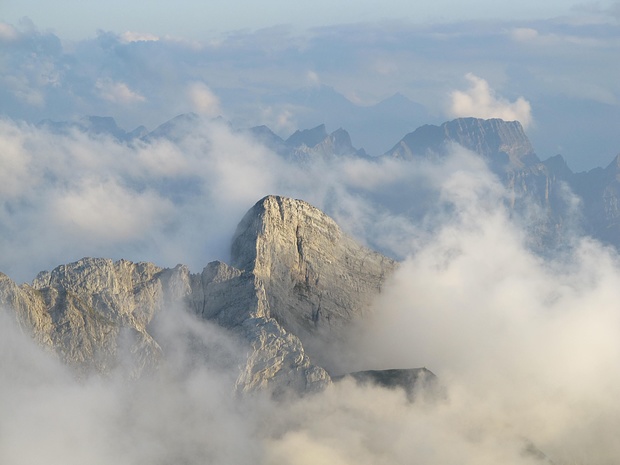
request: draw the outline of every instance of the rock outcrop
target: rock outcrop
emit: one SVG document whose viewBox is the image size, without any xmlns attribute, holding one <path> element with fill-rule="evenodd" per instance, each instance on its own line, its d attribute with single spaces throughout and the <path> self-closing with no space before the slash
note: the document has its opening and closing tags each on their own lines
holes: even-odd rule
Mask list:
<svg viewBox="0 0 620 465">
<path fill-rule="evenodd" d="M 200 274 L 192 274 L 183 264 L 169 270 L 147 263 L 87 258 L 39 274 L 32 283 L 19 286 L 4 275 L 0 275 L 0 305 L 12 313 L 19 326 L 43 346 L 79 371 L 96 370 L 105 374 L 130 361 L 131 376 L 139 376 L 146 370 L 155 369 L 164 354 L 150 327 L 159 314 L 181 305 L 200 319 L 211 321 L 236 334 L 247 353 L 237 380 L 237 388 L 242 391 L 268 387 L 277 393 L 290 388 L 297 392 L 317 390 L 330 383 L 331 378 L 323 367 L 327 357 L 319 350 L 323 344 L 343 338 L 345 328 L 368 312 L 372 298 L 379 292 L 384 281 L 394 270 L 396 265 L 393 261 L 360 245 L 341 231 L 334 221 L 306 202 L 280 197 L 268 196 L 257 203 L 245 216 L 239 225 L 232 247 L 232 266 L 218 261 L 209 263 Z"/>
<path fill-rule="evenodd" d="M 415 368 L 413 369 L 398 369 L 376 370 L 370 370 L 355 372 L 333 378 L 334 381 L 340 381 L 349 377 L 353 379 L 359 384 L 371 384 L 391 389 L 403 389 L 410 401 L 413 401 L 416 393 L 424 389 L 430 388 L 437 393 L 437 379 L 436 375 L 426 368 Z"/>
<path fill-rule="evenodd" d="M 61 360 L 82 372 L 92 370 L 107 373 L 122 363 L 131 370 L 131 375 L 138 376 L 146 369 L 156 368 L 162 350 L 148 333 L 146 327 L 159 308 L 164 291 L 160 279 L 165 271 L 151 264 L 136 264 L 125 261 L 115 262 L 103 259 L 84 259 L 72 264 L 60 266 L 51 272 L 42 273 L 29 285 L 18 286 L 4 275 L 0 282 L 0 304 L 13 310 L 18 324 L 51 352 L 55 352 Z M 124 354 L 118 353 L 121 347 L 128 348 Z"/>
<path fill-rule="evenodd" d="M 264 288 L 267 301 L 268 316 L 274 318 L 288 331 L 299 336 L 305 346 L 320 363 L 325 363 L 319 349 L 324 344 L 341 338 L 345 329 L 357 318 L 361 318 L 368 310 L 372 298 L 380 292 L 383 282 L 395 269 L 395 262 L 358 244 L 341 230 L 332 219 L 306 202 L 280 197 L 270 196 L 261 200 L 248 212 L 239 225 L 232 246 L 232 264 L 237 268 L 250 271 Z"/>
</svg>

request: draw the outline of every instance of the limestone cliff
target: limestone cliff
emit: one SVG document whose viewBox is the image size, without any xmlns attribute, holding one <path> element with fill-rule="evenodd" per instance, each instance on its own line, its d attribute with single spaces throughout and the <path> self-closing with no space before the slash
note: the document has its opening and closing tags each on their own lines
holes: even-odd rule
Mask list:
<svg viewBox="0 0 620 465">
<path fill-rule="evenodd" d="M 266 387 L 278 392 L 291 388 L 298 392 L 320 389 L 331 381 L 330 376 L 322 366 L 325 360 L 319 348 L 322 344 L 342 337 L 345 328 L 368 311 L 372 298 L 379 292 L 385 279 L 395 268 L 394 262 L 360 245 L 341 231 L 334 221 L 304 201 L 270 196 L 258 202 L 241 221 L 232 246 L 232 266 L 221 262 L 210 262 L 200 274 L 192 274 L 183 264 L 169 270 L 152 264 L 97 258 L 86 258 L 39 274 L 32 283 L 19 286 L 0 273 L 0 306 L 8 310 L 22 329 L 59 358 L 79 371 L 96 370 L 105 374 L 122 365 L 134 376 L 157 367 L 165 353 L 153 336 L 151 326 L 158 315 L 182 306 L 200 319 L 211 321 L 236 334 L 246 355 L 239 372 L 237 388 L 243 391 Z"/>
<path fill-rule="evenodd" d="M 396 262 L 360 245 L 342 231 L 331 218 L 305 202 L 288 198 L 270 196 L 261 200 L 248 212 L 239 225 L 232 246 L 232 262 L 235 267 L 251 272 L 265 289 L 269 316 L 274 318 L 288 331 L 296 334 L 313 357 L 324 363 L 319 347 L 325 343 L 341 338 L 345 329 L 356 319 L 365 316 L 374 295 L 378 294 L 384 281 L 395 270 Z"/>
<path fill-rule="evenodd" d="M 137 376 L 145 369 L 156 367 L 160 354 L 159 346 L 146 331 L 146 326 L 159 306 L 162 290 L 159 277 L 163 271 L 151 264 L 135 264 L 126 261 L 114 262 L 102 259 L 84 259 L 69 265 L 63 265 L 50 272 L 41 273 L 31 285 L 18 286 L 4 275 L 0 282 L 0 305 L 12 309 L 20 327 L 66 363 L 81 371 L 95 370 L 105 373 L 113 369 L 121 363 L 126 363 L 132 375 Z M 127 357 L 120 358 L 119 349 L 122 345 L 127 347 Z"/>
</svg>

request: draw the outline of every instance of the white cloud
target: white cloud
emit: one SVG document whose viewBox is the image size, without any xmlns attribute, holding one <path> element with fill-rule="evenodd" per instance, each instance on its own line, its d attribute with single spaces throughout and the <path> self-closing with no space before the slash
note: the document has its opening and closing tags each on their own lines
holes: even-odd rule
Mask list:
<svg viewBox="0 0 620 465">
<path fill-rule="evenodd" d="M 52 213 L 58 220 L 68 236 L 88 238 L 94 242 L 104 242 L 109 243 L 128 242 L 140 239 L 144 236 L 145 232 L 160 226 L 169 216 L 172 210 L 172 205 L 170 201 L 161 197 L 155 193 L 147 191 L 139 193 L 123 187 L 117 181 L 95 182 L 85 181 L 67 192 L 60 193 L 59 197 L 52 202 Z"/>
<path fill-rule="evenodd" d="M 187 86 L 187 95 L 190 104 L 193 111 L 201 115 L 213 117 L 218 116 L 221 114 L 219 99 L 211 90 L 207 85 L 201 82 L 193 82 Z"/>
<path fill-rule="evenodd" d="M 149 33 L 143 33 L 131 31 L 127 31 L 120 35 L 120 38 L 123 43 L 140 42 L 152 42 L 160 40 L 159 36 Z"/>
<path fill-rule="evenodd" d="M 225 258 L 234 229 L 246 209 L 265 194 L 275 193 L 304 199 L 330 212 L 345 227 L 369 241 L 382 240 L 386 248 L 400 246 L 409 256 L 377 302 L 378 316 L 363 339 L 364 350 L 356 350 L 355 369 L 428 366 L 448 385 L 446 401 L 408 403 L 403 392 L 356 387 L 346 382 L 317 395 L 278 404 L 259 397 L 247 403 L 230 395 L 230 374 L 216 373 L 182 345 L 189 339 L 168 331 L 165 347 L 174 360 L 193 360 L 192 368 L 170 364 L 158 377 L 134 384 L 111 380 L 87 379 L 76 383 L 58 368 L 25 350 L 27 360 L 12 361 L 16 350 L 0 350 L 0 362 L 8 374 L 0 378 L 5 419 L 16 419 L 0 441 L 0 462 L 18 465 L 40 461 L 42 448 L 27 448 L 35 431 L 51 465 L 72 463 L 67 454 L 82 462 L 142 463 L 161 458 L 189 463 L 209 457 L 210 463 L 308 463 L 309 459 L 362 464 L 453 463 L 531 465 L 535 461 L 523 454 L 524 436 L 554 458 L 587 456 L 594 465 L 610 464 L 619 453 L 614 435 L 620 422 L 615 394 L 620 389 L 618 315 L 620 269 L 617 256 L 587 240 L 562 261 L 542 261 L 523 246 L 523 233 L 511 224 L 501 206 L 504 192 L 481 160 L 462 150 L 440 163 L 353 160 L 318 161 L 303 167 L 289 164 L 248 138 L 207 120 L 201 121 L 179 140 L 125 144 L 77 133 L 55 135 L 34 127 L 1 121 L 0 135 L 9 174 L 18 181 L 4 187 L 0 212 L 1 271 L 18 268 L 21 276 L 31 279 L 44 263 L 54 265 L 89 254 L 148 261 L 167 266 L 186 262 L 195 273 L 211 259 Z M 430 199 L 430 216 L 412 222 L 408 213 L 425 197 L 418 195 L 423 186 L 440 192 Z M 207 343 L 224 336 L 191 320 L 186 327 Z M 0 324 L 0 349 L 17 346 L 6 324 Z M 57 445 L 78 441 L 70 451 Z"/>
<path fill-rule="evenodd" d="M 423 242 L 412 243 L 411 255 L 401 266 L 376 303 L 375 318 L 369 322 L 362 335 L 356 334 L 351 352 L 365 361 L 359 365 L 380 368 L 427 366 L 446 382 L 450 407 L 433 412 L 434 426 L 427 431 L 430 443 L 435 443 L 439 434 L 454 435 L 459 448 L 468 446 L 459 433 L 472 434 L 481 450 L 466 452 L 463 463 L 469 463 L 472 454 L 509 453 L 516 437 L 528 438 L 556 462 L 567 463 L 588 456 L 588 463 L 612 463 L 620 451 L 610 427 L 620 423 L 620 416 L 612 393 L 620 389 L 620 375 L 615 368 L 620 362 L 620 341 L 617 336 L 620 319 L 616 306 L 620 293 L 615 283 L 620 279 L 620 259 L 614 252 L 587 239 L 583 240 L 566 256 L 544 260 L 530 252 L 525 245 L 522 231 L 513 224 L 501 205 L 501 187 L 482 166 L 475 170 L 455 170 L 441 180 L 442 198 L 451 207 L 449 216 L 438 215 L 441 226 Z M 508 463 L 528 463 L 526 457 L 502 460 Z M 489 463 L 503 462 L 497 457 Z"/>
<path fill-rule="evenodd" d="M 7 23 L 0 22 L 0 41 L 4 41 L 9 42 L 14 40 L 18 38 L 18 31 L 11 25 Z"/>
<path fill-rule="evenodd" d="M 32 161 L 32 154 L 25 152 L 22 146 L 21 128 L 0 121 L 2 137 L 2 150 L 0 150 L 0 164 L 2 168 L 0 171 L 0 196 L 6 200 L 7 199 L 19 195 L 27 184 L 33 182 L 30 175 L 30 168 L 29 166 Z"/>
<path fill-rule="evenodd" d="M 500 118 L 509 121 L 518 120 L 524 127 L 528 127 L 532 121 L 531 106 L 529 102 L 520 96 L 516 101 L 512 102 L 496 94 L 494 90 L 490 87 L 487 81 L 469 72 L 465 77 L 470 82 L 471 86 L 467 91 L 460 91 L 456 90 L 451 93 L 451 104 L 449 112 L 452 117 Z"/>
<path fill-rule="evenodd" d="M 136 103 L 145 102 L 146 98 L 137 92 L 133 91 L 126 83 L 115 81 L 105 78 L 101 78 L 96 81 L 95 86 L 99 92 L 99 95 L 104 99 L 114 103 L 119 103 L 124 105 Z"/>
<path fill-rule="evenodd" d="M 2 81 L 13 94 L 17 98 L 28 105 L 35 107 L 43 107 L 45 104 L 45 96 L 43 90 L 37 87 L 36 84 L 32 85 L 28 78 L 24 76 L 13 76 L 9 75 L 2 78 Z"/>
<path fill-rule="evenodd" d="M 537 30 L 532 28 L 514 28 L 511 32 L 511 36 L 514 40 L 523 42 L 533 40 L 539 37 L 539 34 Z"/>
<path fill-rule="evenodd" d="M 294 107 L 290 105 L 279 105 L 275 106 L 268 106 L 261 108 L 259 117 L 261 122 L 267 125 L 271 129 L 279 133 L 285 133 L 289 134 L 298 129 L 295 118 Z"/>
<path fill-rule="evenodd" d="M 307 82 L 312 86 L 318 86 L 322 83 L 321 82 L 320 78 L 317 72 L 311 70 L 307 72 L 306 77 Z"/>
<path fill-rule="evenodd" d="M 517 42 L 535 47 L 541 47 L 553 50 L 560 50 L 564 47 L 577 47 L 589 49 L 595 47 L 608 47 L 611 45 L 617 45 L 617 39 L 601 38 L 594 36 L 574 34 L 569 34 L 562 32 L 547 32 L 543 33 L 534 28 L 518 27 L 510 30 L 509 34 L 512 39 Z"/>
</svg>

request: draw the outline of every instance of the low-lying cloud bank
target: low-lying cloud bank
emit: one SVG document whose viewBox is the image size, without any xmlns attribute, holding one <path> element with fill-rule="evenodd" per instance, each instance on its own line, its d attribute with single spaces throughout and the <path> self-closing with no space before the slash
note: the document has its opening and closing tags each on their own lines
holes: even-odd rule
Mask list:
<svg viewBox="0 0 620 465">
<path fill-rule="evenodd" d="M 104 135 L 90 135 L 75 129 L 56 131 L 7 120 L 0 120 L 1 152 L 0 193 L 2 197 L 0 245 L 4 251 L 0 260 L 0 270 L 19 281 L 30 281 L 39 271 L 87 256 L 99 256 L 151 262 L 164 266 L 186 263 L 195 273 L 213 259 L 227 260 L 229 245 L 237 224 L 248 209 L 263 196 L 275 193 L 308 201 L 332 216 L 348 231 L 360 239 L 393 255 L 405 257 L 413 231 L 409 218 L 421 219 L 437 197 L 436 182 L 448 172 L 468 163 L 484 165 L 469 154 L 462 153 L 443 167 L 384 159 L 376 162 L 357 158 L 326 159 L 319 156 L 304 164 L 286 161 L 246 135 L 233 131 L 223 123 L 199 119 L 183 122 L 171 133 L 172 137 L 122 142 Z"/>
<path fill-rule="evenodd" d="M 345 158 L 293 165 L 222 124 L 203 121 L 175 142 L 163 138 L 127 144 L 74 131 L 62 135 L 5 120 L 0 124 L 2 208 L 0 212 L 0 270 L 17 279 L 31 279 L 36 271 L 88 255 L 151 261 L 163 266 L 184 262 L 197 272 L 212 258 L 226 259 L 229 241 L 242 214 L 260 197 L 273 193 L 305 199 L 331 214 L 345 229 L 364 241 L 406 259 L 377 300 L 374 316 L 334 359 L 346 370 L 425 366 L 437 374 L 445 388 L 445 397 L 419 397 L 410 404 L 404 392 L 357 386 L 347 380 L 313 396 L 276 402 L 259 395 L 239 399 L 232 394 L 237 361 L 244 351 L 219 329 L 175 313 L 157 329 L 168 359 L 159 373 L 134 382 L 115 376 L 77 380 L 3 320 L 0 337 L 0 462 L 15 465 L 45 461 L 51 465 L 81 463 L 165 463 L 358 464 L 387 463 L 535 464 L 542 461 L 539 449 L 557 464 L 589 463 L 599 465 L 615 463 L 620 453 L 615 437 L 620 421 L 616 398 L 619 389 L 620 317 L 615 305 L 619 300 L 620 263 L 616 253 L 584 238 L 560 256 L 544 260 L 529 251 L 525 234 L 503 208 L 504 189 L 480 159 L 460 149 L 439 164 Z M 218 356 L 196 358 L 196 346 Z"/>
<path fill-rule="evenodd" d="M 527 438 L 557 463 L 613 463 L 620 455 L 615 433 L 620 421 L 620 412 L 615 394 L 620 387 L 620 351 L 618 299 L 620 295 L 620 260 L 616 252 L 587 238 L 579 239 L 571 251 L 545 261 L 526 248 L 523 232 L 515 226 L 499 203 L 488 204 L 487 191 L 478 188 L 483 184 L 462 173 L 455 173 L 444 185 L 444 192 L 454 207 L 452 219 L 441 226 L 433 237 L 405 261 L 377 301 L 374 317 L 354 340 L 361 341 L 352 351 L 363 366 L 395 367 L 428 366 L 448 385 L 448 403 L 439 408 L 440 412 L 455 416 L 451 425 L 465 422 L 468 437 L 478 445 L 509 438 Z"/>
</svg>

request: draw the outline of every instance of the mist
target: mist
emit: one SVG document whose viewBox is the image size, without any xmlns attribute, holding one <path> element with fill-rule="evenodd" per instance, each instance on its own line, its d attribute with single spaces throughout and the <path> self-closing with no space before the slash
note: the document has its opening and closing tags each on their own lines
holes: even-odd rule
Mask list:
<svg viewBox="0 0 620 465">
<path fill-rule="evenodd" d="M 2 171 L 0 189 L 2 193 L 0 269 L 16 280 L 30 280 L 37 272 L 87 255 L 148 261 L 164 267 L 184 262 L 196 273 L 211 259 L 226 259 L 232 234 L 245 211 L 267 193 L 302 198 L 327 212 L 356 239 L 403 261 L 376 300 L 371 318 L 355 329 L 348 343 L 331 357 L 344 370 L 426 367 L 437 375 L 443 390 L 441 397 L 420 391 L 412 404 L 404 391 L 357 385 L 346 379 L 314 395 L 273 400 L 266 392 L 239 396 L 234 389 L 239 366 L 248 349 L 233 335 L 210 323 L 193 319 L 182 308 L 169 308 L 159 317 L 154 331 L 165 355 L 160 371 L 135 381 L 122 372 L 78 378 L 2 317 L 0 344 L 0 462 L 9 464 L 148 463 L 373 464 L 446 463 L 515 465 L 541 463 L 543 453 L 556 464 L 611 464 L 620 454 L 615 436 L 620 420 L 615 396 L 620 387 L 618 326 L 620 262 L 616 252 L 586 237 L 575 237 L 570 248 L 545 259 L 531 251 L 522 219 L 514 219 L 505 208 L 506 191 L 480 158 L 456 146 L 451 156 L 439 162 L 319 158 L 307 164 L 289 163 L 248 137 L 218 122 L 202 120 L 184 137 L 127 143 L 74 131 L 60 135 L 24 123 L 0 121 Z"/>
<path fill-rule="evenodd" d="M 221 122 L 200 118 L 178 128 L 174 137 L 122 142 L 108 136 L 87 134 L 76 129 L 61 133 L 9 120 L 0 120 L 0 137 L 2 141 L 0 183 L 3 207 L 0 211 L 1 246 L 0 269 L 17 281 L 31 281 L 38 272 L 88 256 L 153 262 L 158 265 L 172 267 L 179 263 L 187 264 L 193 272 L 199 272 L 210 260 L 227 260 L 231 241 L 238 223 L 252 205 L 266 195 L 277 194 L 306 200 L 329 214 L 347 231 L 363 242 L 394 256 L 404 258 L 403 237 L 412 233 L 410 218 L 422 219 L 436 190 L 428 181 L 442 171 L 439 167 L 388 160 L 374 161 L 354 158 L 330 159 L 316 157 L 309 163 L 296 163 L 283 159 L 244 133 L 237 132 Z"/>
<path fill-rule="evenodd" d="M 620 342 L 618 335 L 620 316 L 617 307 L 620 277 L 620 259 L 616 251 L 586 237 L 575 237 L 569 249 L 545 258 L 533 253 L 521 224 L 513 220 L 501 203 L 501 188 L 489 173 L 483 171 L 454 171 L 441 182 L 441 200 L 452 205 L 450 218 L 440 215 L 440 226 L 422 243 L 413 243 L 410 253 L 376 301 L 373 316 L 351 339 L 349 369 L 428 367 L 446 384 L 449 402 L 438 409 L 453 416 L 451 425 L 462 423 L 469 438 L 478 445 L 519 438 L 529 441 L 556 463 L 615 463 L 620 453 L 615 434 L 620 421 L 620 415 L 615 394 L 620 387 Z"/>
</svg>

